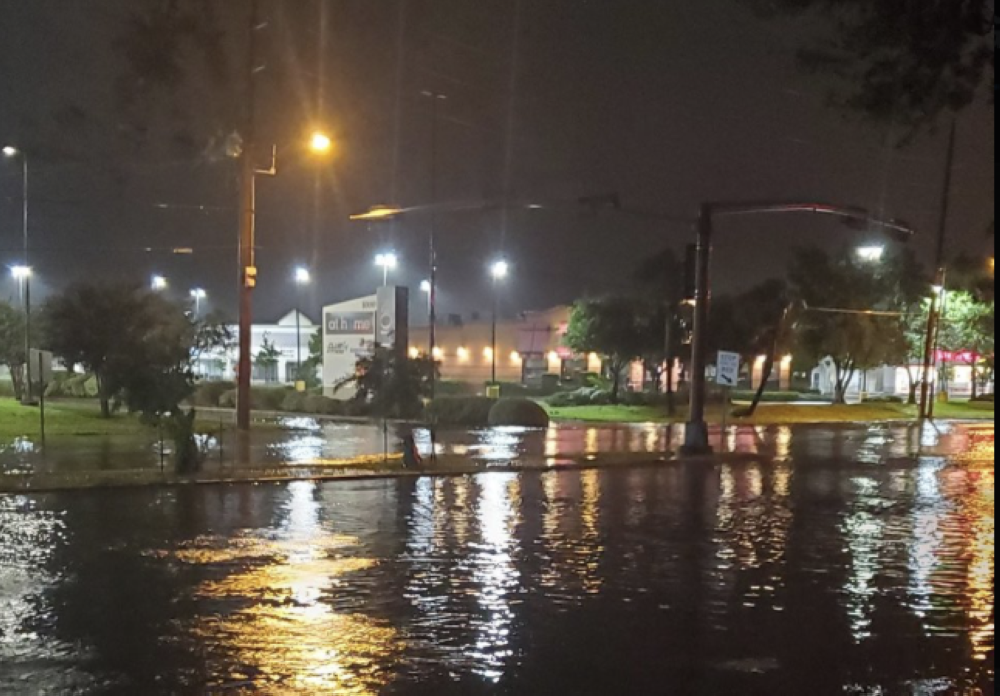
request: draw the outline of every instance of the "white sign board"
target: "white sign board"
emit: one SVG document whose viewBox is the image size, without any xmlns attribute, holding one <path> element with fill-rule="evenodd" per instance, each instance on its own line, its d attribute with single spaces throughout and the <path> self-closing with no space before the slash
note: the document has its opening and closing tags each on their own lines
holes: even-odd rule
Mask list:
<svg viewBox="0 0 1000 696">
<path fill-rule="evenodd" d="M 718 355 L 716 380 L 718 384 L 725 387 L 734 388 L 738 385 L 739 381 L 741 362 L 741 356 L 737 353 L 733 353 L 724 351 L 720 351 Z"/>
<path fill-rule="evenodd" d="M 52 352 L 33 349 L 30 352 L 30 371 L 33 383 L 48 386 L 52 381 L 54 356 Z"/>
<path fill-rule="evenodd" d="M 334 388 L 336 384 L 355 374 L 358 361 L 373 354 L 376 342 L 378 296 L 371 296 L 324 308 L 323 316 L 323 343 L 324 349 L 323 384 L 325 396 L 342 400 L 349 400 L 355 396 L 356 390 L 351 386 L 337 392 Z"/>
</svg>

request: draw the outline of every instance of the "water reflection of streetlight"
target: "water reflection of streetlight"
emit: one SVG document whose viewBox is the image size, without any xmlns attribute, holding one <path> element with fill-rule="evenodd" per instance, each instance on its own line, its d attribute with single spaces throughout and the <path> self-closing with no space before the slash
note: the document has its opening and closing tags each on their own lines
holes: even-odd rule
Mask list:
<svg viewBox="0 0 1000 696">
<path fill-rule="evenodd" d="M 487 474 L 480 477 L 481 493 L 478 516 L 482 535 L 482 547 L 475 560 L 475 579 L 479 587 L 479 603 L 486 615 L 485 620 L 476 619 L 473 624 L 479 636 L 472 656 L 482 664 L 474 671 L 494 683 L 499 682 L 504 673 L 507 659 L 511 656 L 511 628 L 515 619 L 509 596 L 520 585 L 520 575 L 513 561 L 515 517 L 514 501 L 520 498 L 513 490 L 519 485 L 517 476 L 510 474 Z"/>
<path fill-rule="evenodd" d="M 211 659 L 229 672 L 218 677 L 235 680 L 249 669 L 256 679 L 266 680 L 253 686 L 265 690 L 280 681 L 283 693 L 307 695 L 333 693 L 349 696 L 377 696 L 389 678 L 370 667 L 395 660 L 401 648 L 396 630 L 363 616 L 337 613 L 324 598 L 344 575 L 369 569 L 376 563 L 372 559 L 344 556 L 344 549 L 358 545 L 357 539 L 329 534 L 320 523 L 321 505 L 316 499 L 316 484 L 309 482 L 290 483 L 283 522 L 274 532 L 236 538 L 230 546 L 219 548 L 206 541 L 203 546 L 176 551 L 178 561 L 212 567 L 197 595 L 218 607 L 218 615 L 204 618 L 193 630 Z"/>
</svg>

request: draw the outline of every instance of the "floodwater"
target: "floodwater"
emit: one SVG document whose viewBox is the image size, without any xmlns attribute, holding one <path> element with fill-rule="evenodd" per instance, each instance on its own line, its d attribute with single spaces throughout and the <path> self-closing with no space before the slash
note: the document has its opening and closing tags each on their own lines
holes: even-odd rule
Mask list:
<svg viewBox="0 0 1000 696">
<path fill-rule="evenodd" d="M 350 460 L 381 457 L 385 452 L 398 453 L 403 436 L 412 432 L 425 459 L 434 451 L 444 460 L 470 462 L 481 467 L 554 464 L 570 460 L 615 458 L 620 461 L 656 458 L 678 451 L 683 443 L 684 426 L 557 424 L 548 429 L 492 428 L 469 430 L 440 430 L 433 439 L 426 429 L 394 424 L 385 429 L 377 424 L 327 422 L 305 417 L 280 419 L 252 431 L 246 461 L 237 461 L 236 435 L 229 429 L 221 437 L 203 437 L 204 471 L 231 471 L 250 462 L 251 467 L 265 469 L 341 466 Z M 713 445 L 731 452 L 780 458 L 825 457 L 873 462 L 886 457 L 911 457 L 927 452 L 928 446 L 942 452 L 960 451 L 967 446 L 969 429 L 945 423 L 925 430 L 915 424 L 874 424 L 867 428 L 838 427 L 732 426 L 724 434 L 716 427 L 712 434 Z M 26 439 L 0 445 L 0 475 L 50 475 L 113 471 L 153 471 L 170 464 L 169 443 L 164 457 L 160 457 L 160 444 L 151 430 L 147 437 L 94 437 L 50 442 L 46 448 Z"/>
<path fill-rule="evenodd" d="M 994 427 L 952 426 L 942 432 L 892 428 L 780 429 L 742 444 L 768 456 L 710 462 L 666 463 L 603 470 L 482 474 L 452 478 L 159 489 L 0 497 L 0 694 L 7 696 L 156 696 L 219 695 L 469 696 L 842 695 L 877 696 L 993 693 L 995 553 Z M 481 438 L 452 444 L 479 447 Z"/>
</svg>

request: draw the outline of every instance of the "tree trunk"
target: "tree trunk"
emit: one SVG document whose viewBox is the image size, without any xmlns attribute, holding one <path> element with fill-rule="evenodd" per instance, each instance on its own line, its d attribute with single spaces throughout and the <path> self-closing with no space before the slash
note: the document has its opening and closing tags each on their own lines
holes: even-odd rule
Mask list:
<svg viewBox="0 0 1000 696">
<path fill-rule="evenodd" d="M 757 390 L 753 401 L 748 412 L 748 417 L 752 417 L 756 412 L 759 407 L 771 378 L 775 364 L 775 359 L 773 353 L 766 360 L 762 370 L 761 383 Z"/>
<path fill-rule="evenodd" d="M 839 362 L 835 362 L 836 374 L 836 383 L 834 401 L 834 405 L 846 405 L 847 390 L 854 374 L 853 367 L 849 369 L 843 366 Z"/>
<path fill-rule="evenodd" d="M 621 400 L 620 398 L 621 388 L 621 370 L 614 368 L 612 380 L 612 384 L 611 403 L 616 406 L 620 404 Z"/>
<path fill-rule="evenodd" d="M 908 405 L 918 405 L 918 395 L 920 386 L 920 382 L 913 376 L 912 368 L 906 368 L 906 373 L 908 378 L 909 392 Z"/>
<path fill-rule="evenodd" d="M 24 391 L 24 365 L 18 365 L 16 366 L 8 366 L 15 400 L 19 402 L 23 399 Z"/>
<path fill-rule="evenodd" d="M 666 381 L 667 403 L 667 409 L 668 415 L 672 417 L 676 415 L 677 406 L 676 402 L 674 378 L 674 371 L 675 361 L 672 357 L 667 360 L 667 377 Z"/>
<path fill-rule="evenodd" d="M 974 401 L 978 399 L 979 395 L 979 370 L 978 366 L 974 364 L 972 367 L 972 384 L 971 399 Z"/>
<path fill-rule="evenodd" d="M 110 395 L 106 393 L 106 385 L 105 381 L 100 373 L 96 373 L 95 376 L 100 403 L 102 419 L 111 419 L 111 399 Z"/>
</svg>

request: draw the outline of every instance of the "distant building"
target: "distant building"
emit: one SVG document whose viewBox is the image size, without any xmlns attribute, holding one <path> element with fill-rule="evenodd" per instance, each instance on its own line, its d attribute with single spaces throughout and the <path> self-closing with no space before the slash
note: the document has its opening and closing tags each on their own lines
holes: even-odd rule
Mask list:
<svg viewBox="0 0 1000 696">
<path fill-rule="evenodd" d="M 581 356 L 566 347 L 564 339 L 568 330 L 571 307 L 560 307 L 545 311 L 525 313 L 515 320 L 507 319 L 498 322 L 496 360 L 498 381 L 538 385 L 549 375 L 562 379 L 568 379 L 587 372 L 602 372 L 603 359 L 598 355 Z M 492 320 L 469 323 L 454 322 L 437 327 L 437 358 L 440 363 L 442 379 L 482 387 L 492 380 L 493 357 Z M 426 355 L 429 349 L 429 327 L 418 327 L 411 330 L 410 350 L 411 356 Z"/>
<path fill-rule="evenodd" d="M 298 371 L 299 340 L 301 340 L 303 362 L 309 359 L 310 353 L 310 341 L 321 327 L 303 313 L 297 322 L 297 312 L 293 310 L 274 324 L 252 326 L 251 352 L 253 357 L 253 383 L 257 385 L 294 385 Z M 235 381 L 239 350 L 235 348 L 227 353 L 214 353 L 201 356 L 195 363 L 195 372 L 201 379 Z M 277 363 L 259 364 L 257 359 L 266 345 L 276 348 Z M 231 327 L 235 336 L 238 328 Z"/>
<path fill-rule="evenodd" d="M 859 400 L 863 394 L 873 397 L 886 396 L 908 397 L 910 392 L 911 376 L 918 380 L 923 370 L 923 365 L 916 364 L 909 366 L 885 366 L 865 371 L 858 371 L 848 385 L 847 392 L 847 400 Z M 973 392 L 973 369 L 969 362 L 949 363 L 947 391 L 950 397 L 958 399 L 969 399 Z M 826 360 L 813 370 L 812 377 L 812 388 L 826 397 L 833 397 L 836 390 L 836 371 L 832 361 Z M 982 390 L 986 393 L 994 393 L 996 384 L 990 383 Z M 939 370 L 935 369 L 931 375 L 936 383 Z"/>
</svg>

